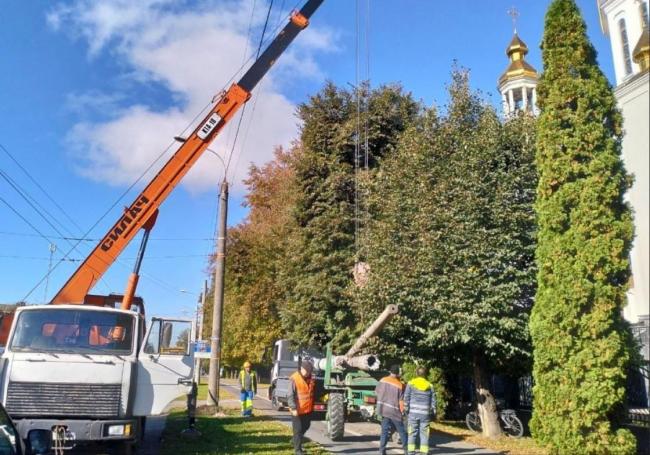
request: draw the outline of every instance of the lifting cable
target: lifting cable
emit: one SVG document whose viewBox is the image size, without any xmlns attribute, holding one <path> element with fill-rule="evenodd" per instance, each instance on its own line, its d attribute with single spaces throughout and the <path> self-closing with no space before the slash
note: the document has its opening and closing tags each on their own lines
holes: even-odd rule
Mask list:
<svg viewBox="0 0 650 455">
<path fill-rule="evenodd" d="M 355 258 L 357 265 L 365 257 L 362 233 L 368 222 L 368 181 L 364 186 L 362 192 L 360 183 L 361 167 L 361 149 L 363 146 L 363 169 L 367 181 L 369 166 L 369 108 L 370 84 L 370 52 L 369 48 L 370 8 L 370 1 L 366 0 L 365 15 L 365 23 L 362 27 L 362 15 L 361 0 L 356 0 L 355 41 L 355 94 L 356 112 L 354 158 L 354 228 Z M 363 84 L 361 80 L 361 58 L 365 51 L 366 65 Z M 362 131 L 362 113 L 364 118 Z"/>
<path fill-rule="evenodd" d="M 360 247 L 360 242 L 359 235 L 360 231 L 359 214 L 359 166 L 360 144 L 360 118 L 361 114 L 360 101 L 359 61 L 360 55 L 360 0 L 356 0 L 355 5 L 355 95 L 356 113 L 355 132 L 354 155 L 353 163 L 354 167 L 354 240 L 355 262 L 359 262 Z"/>
</svg>

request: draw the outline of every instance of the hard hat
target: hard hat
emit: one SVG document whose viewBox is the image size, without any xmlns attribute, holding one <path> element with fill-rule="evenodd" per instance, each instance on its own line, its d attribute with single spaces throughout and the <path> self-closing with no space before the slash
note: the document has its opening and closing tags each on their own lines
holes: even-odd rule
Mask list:
<svg viewBox="0 0 650 455">
<path fill-rule="evenodd" d="M 245 361 L 243 365 L 244 368 L 249 367 L 251 367 L 251 363 L 249 361 Z"/>
</svg>

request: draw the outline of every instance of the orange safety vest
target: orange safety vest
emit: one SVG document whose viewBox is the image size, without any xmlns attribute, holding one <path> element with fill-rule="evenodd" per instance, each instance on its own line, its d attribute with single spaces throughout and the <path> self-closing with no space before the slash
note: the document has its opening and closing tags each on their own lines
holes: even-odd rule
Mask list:
<svg viewBox="0 0 650 455">
<path fill-rule="evenodd" d="M 308 383 L 299 371 L 292 374 L 291 378 L 295 384 L 296 388 L 296 408 L 298 415 L 304 415 L 309 414 L 313 411 L 315 382 L 312 377 Z"/>
<path fill-rule="evenodd" d="M 400 391 L 404 392 L 404 385 L 399 379 L 391 377 L 392 376 L 386 376 L 379 381 L 382 382 L 390 384 L 393 386 L 397 387 Z M 400 412 L 404 412 L 404 405 L 403 394 L 400 394 L 399 404 L 399 408 Z"/>
</svg>

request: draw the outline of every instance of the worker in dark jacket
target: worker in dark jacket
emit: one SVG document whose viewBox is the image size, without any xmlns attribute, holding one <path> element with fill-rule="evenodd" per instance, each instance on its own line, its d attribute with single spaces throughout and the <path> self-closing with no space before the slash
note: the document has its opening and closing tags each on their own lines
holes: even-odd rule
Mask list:
<svg viewBox="0 0 650 455">
<path fill-rule="evenodd" d="M 418 367 L 416 371 L 416 377 L 407 383 L 404 398 L 404 408 L 407 415 L 408 433 L 408 455 L 415 455 L 417 450 L 418 443 L 419 441 L 419 451 L 423 454 L 428 454 L 429 450 L 429 426 L 432 417 L 435 417 L 436 403 L 436 396 L 432 384 L 426 379 L 427 371 L 424 367 Z"/>
<path fill-rule="evenodd" d="M 404 386 L 400 379 L 400 368 L 397 364 L 390 368 L 390 375 L 381 379 L 375 390 L 377 402 L 376 407 L 377 414 L 382 417 L 381 426 L 380 449 L 380 454 L 385 455 L 386 453 L 388 439 L 391 432 L 395 430 L 399 432 L 404 451 L 406 455 L 406 446 L 407 436 L 402 418 L 404 407 L 403 398 Z"/>
<path fill-rule="evenodd" d="M 250 370 L 252 366 L 249 361 L 245 361 L 242 369 L 239 374 L 240 395 L 241 407 L 241 414 L 245 417 L 251 417 L 253 410 L 253 399 L 257 392 L 257 377 L 255 372 Z"/>
<path fill-rule="evenodd" d="M 292 417 L 293 443 L 295 455 L 303 455 L 302 442 L 304 435 L 310 427 L 311 423 L 311 415 L 313 411 L 315 382 L 312 376 L 313 368 L 313 364 L 307 360 L 303 360 L 300 365 L 300 369 L 291 375 L 289 384 L 288 405 Z"/>
</svg>

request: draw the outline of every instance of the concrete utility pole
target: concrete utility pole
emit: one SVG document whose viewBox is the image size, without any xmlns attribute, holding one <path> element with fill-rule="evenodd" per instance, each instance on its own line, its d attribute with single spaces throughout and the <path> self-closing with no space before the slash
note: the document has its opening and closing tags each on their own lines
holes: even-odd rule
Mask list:
<svg viewBox="0 0 650 455">
<path fill-rule="evenodd" d="M 201 295 L 201 314 L 199 319 L 198 334 L 198 339 L 203 340 L 203 330 L 205 314 L 205 306 L 207 298 L 208 288 L 208 279 L 204 280 L 203 289 Z"/>
<path fill-rule="evenodd" d="M 211 341 L 211 351 L 209 369 L 208 394 L 207 406 L 218 406 L 219 402 L 220 374 L 221 340 L 224 288 L 226 244 L 227 224 L 228 182 L 224 179 L 222 183 L 220 195 L 220 207 L 218 225 L 219 227 L 217 241 L 217 254 L 215 267 L 214 286 L 214 298 L 213 317 Z"/>
<path fill-rule="evenodd" d="M 203 341 L 203 330 L 205 314 L 205 307 L 207 296 L 208 289 L 207 288 L 207 280 L 204 280 L 203 288 L 200 294 L 199 299 L 197 303 L 196 328 L 196 341 Z M 195 381 L 197 385 L 201 385 L 202 359 L 197 359 L 195 362 Z"/>
</svg>

